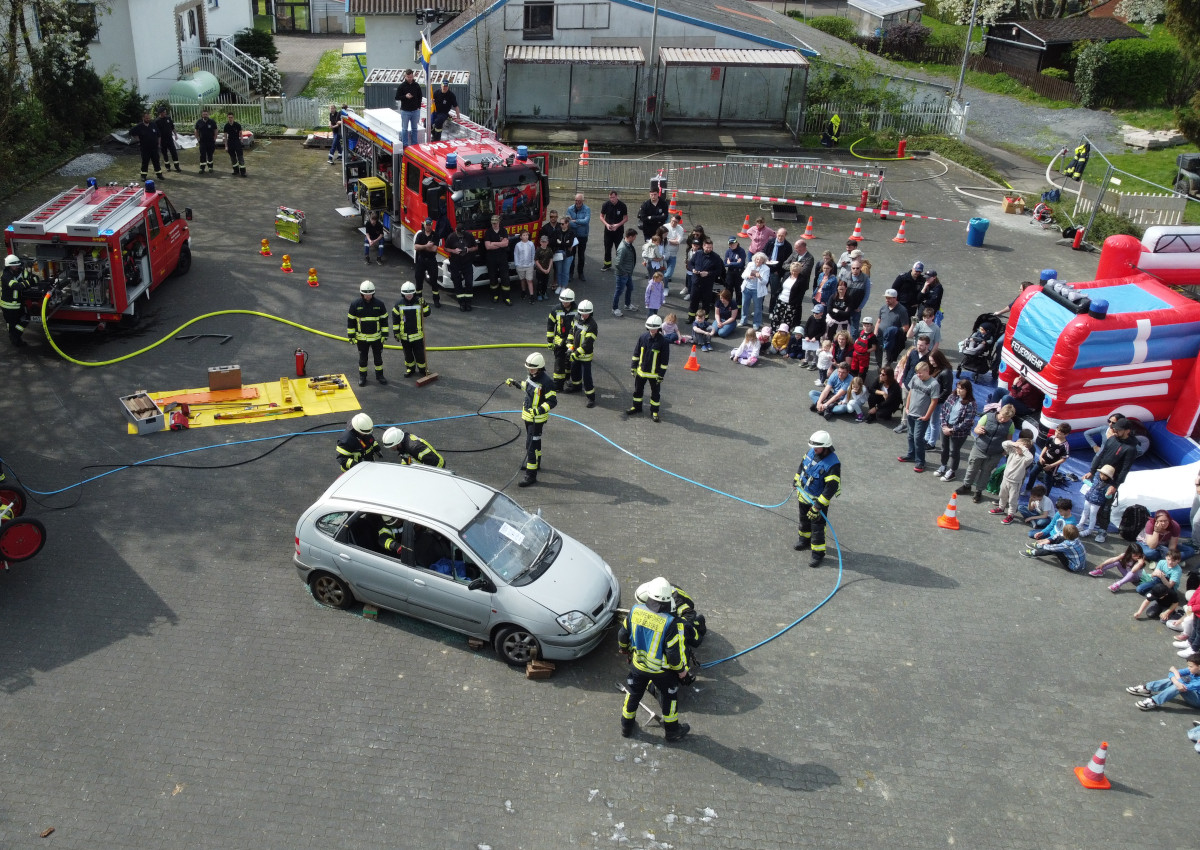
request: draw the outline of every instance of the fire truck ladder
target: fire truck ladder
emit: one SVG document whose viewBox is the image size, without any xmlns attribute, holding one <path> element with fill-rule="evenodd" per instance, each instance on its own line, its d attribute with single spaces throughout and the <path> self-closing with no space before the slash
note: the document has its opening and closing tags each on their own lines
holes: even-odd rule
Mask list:
<svg viewBox="0 0 1200 850">
<path fill-rule="evenodd" d="M 63 192 L 34 211 L 25 218 L 12 223 L 14 233 L 26 235 L 45 235 L 51 227 L 51 222 L 71 210 L 87 202 L 95 194 L 95 187 L 74 187 Z"/>
<path fill-rule="evenodd" d="M 105 229 L 105 223 L 126 207 L 139 201 L 143 198 L 145 191 L 142 187 L 129 186 L 119 189 L 78 220 L 68 224 L 66 228 L 69 234 L 81 236 L 97 236 Z"/>
</svg>

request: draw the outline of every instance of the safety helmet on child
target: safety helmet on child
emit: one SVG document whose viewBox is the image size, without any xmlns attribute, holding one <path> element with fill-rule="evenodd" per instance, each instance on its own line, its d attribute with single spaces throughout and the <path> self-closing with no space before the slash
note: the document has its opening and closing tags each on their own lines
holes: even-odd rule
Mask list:
<svg viewBox="0 0 1200 850">
<path fill-rule="evenodd" d="M 817 448 L 832 448 L 833 443 L 830 434 L 824 430 L 819 430 L 811 435 L 809 442 L 810 447 Z"/>
<path fill-rule="evenodd" d="M 360 285 L 359 290 L 361 294 L 374 294 L 376 290 L 375 284 L 368 280 L 364 280 Z"/>
<path fill-rule="evenodd" d="M 21 261 L 19 257 L 13 254 L 6 255 L 4 266 L 9 267 L 21 266 Z"/>
<path fill-rule="evenodd" d="M 416 289 L 415 284 L 411 281 L 406 281 L 402 284 L 401 291 L 400 289 L 402 295 L 411 295 L 416 293 Z"/>
<path fill-rule="evenodd" d="M 525 365 L 527 369 L 541 369 L 545 368 L 545 358 L 540 352 L 533 352 L 526 358 Z"/>
<path fill-rule="evenodd" d="M 369 434 L 373 429 L 373 421 L 369 415 L 360 412 L 351 419 L 351 426 L 357 433 L 364 434 Z"/>
<path fill-rule="evenodd" d="M 559 298 L 561 302 L 565 303 L 574 302 L 575 294 L 572 289 L 566 288 L 561 291 Z"/>
<path fill-rule="evenodd" d="M 645 327 L 649 330 L 661 329 L 663 322 L 662 318 L 657 315 L 650 315 L 645 322 Z"/>
<path fill-rule="evenodd" d="M 592 302 L 586 299 L 580 302 L 577 309 L 580 314 L 591 314 L 594 309 Z"/>
<path fill-rule="evenodd" d="M 384 432 L 382 439 L 382 445 L 386 448 L 394 448 L 400 445 L 405 440 L 405 433 L 402 429 L 391 427 Z"/>
</svg>

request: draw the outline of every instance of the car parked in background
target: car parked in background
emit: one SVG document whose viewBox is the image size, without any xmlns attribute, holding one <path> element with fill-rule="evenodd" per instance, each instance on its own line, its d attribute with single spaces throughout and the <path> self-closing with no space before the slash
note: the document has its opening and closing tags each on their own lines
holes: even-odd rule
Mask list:
<svg viewBox="0 0 1200 850">
<path fill-rule="evenodd" d="M 535 657 L 551 660 L 571 660 L 587 654 L 600 643 L 620 603 L 620 587 L 610 567 L 594 552 L 491 487 L 440 469 L 375 462 L 358 464 L 339 477 L 300 518 L 295 529 L 295 564 L 317 602 L 343 610 L 359 600 L 491 642 L 501 658 L 518 666 Z M 399 551 L 390 554 L 379 543 L 385 516 L 398 531 Z"/>
</svg>

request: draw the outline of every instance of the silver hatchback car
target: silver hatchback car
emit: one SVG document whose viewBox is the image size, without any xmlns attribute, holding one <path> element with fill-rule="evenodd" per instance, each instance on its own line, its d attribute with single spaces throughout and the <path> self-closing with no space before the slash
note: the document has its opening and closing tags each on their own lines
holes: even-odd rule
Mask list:
<svg viewBox="0 0 1200 850">
<path fill-rule="evenodd" d="M 620 585 L 604 559 L 491 487 L 439 469 L 377 462 L 358 464 L 339 477 L 300 518 L 296 526 L 294 562 L 318 603 L 344 609 L 359 600 L 491 642 L 500 656 L 510 664 L 522 665 L 535 656 L 553 661 L 579 658 L 598 646 L 620 603 Z M 390 550 L 380 543 L 391 539 Z"/>
</svg>

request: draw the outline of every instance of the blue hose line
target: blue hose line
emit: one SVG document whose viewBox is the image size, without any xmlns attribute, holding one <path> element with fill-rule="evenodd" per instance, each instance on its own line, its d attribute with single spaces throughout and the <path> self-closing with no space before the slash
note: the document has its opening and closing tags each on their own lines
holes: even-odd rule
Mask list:
<svg viewBox="0 0 1200 850">
<path fill-rule="evenodd" d="M 343 427 L 326 430 L 295 432 L 198 447 L 165 454 L 118 467 L 57 490 L 39 491 L 27 488 L 30 493 L 41 496 L 57 495 L 125 470 L 159 461 L 203 451 L 295 437 L 318 436 L 341 433 Z M 569 422 L 590 432 L 625 455 L 658 471 L 713 493 L 756 508 L 776 509 L 788 503 L 792 498 L 791 494 L 778 504 L 768 505 L 753 502 L 691 479 L 655 464 L 633 453 L 590 426 L 569 417 L 551 413 L 553 417 Z M 737 658 L 763 646 L 780 637 L 810 617 L 831 600 L 841 587 L 844 573 L 843 553 L 836 531 L 826 515 L 822 512 L 834 540 L 838 558 L 838 573 L 835 586 L 822 601 L 790 624 L 771 636 L 730 656 L 701 664 L 700 668 L 709 668 Z M 391 424 L 397 426 L 408 426 L 478 417 L 478 412 Z M 492 411 L 488 415 L 521 414 L 520 410 Z M 379 427 L 392 427 L 382 423 Z"/>
</svg>

